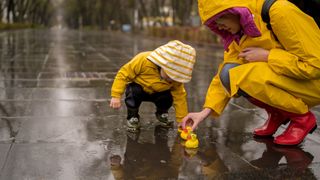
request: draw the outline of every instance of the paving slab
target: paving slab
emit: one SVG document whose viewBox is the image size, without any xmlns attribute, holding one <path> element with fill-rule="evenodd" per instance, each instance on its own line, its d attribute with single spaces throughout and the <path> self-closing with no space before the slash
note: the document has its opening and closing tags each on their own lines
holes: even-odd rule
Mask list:
<svg viewBox="0 0 320 180">
<path fill-rule="evenodd" d="M 0 177 L 2 179 L 10 180 L 21 179 L 51 179 L 55 180 L 66 179 L 107 179 L 111 177 L 111 173 L 107 170 L 108 166 L 108 160 L 105 156 L 109 155 L 104 151 L 104 146 L 98 143 L 29 143 L 25 144 L 15 144 L 12 148 L 6 164 Z"/>
</svg>

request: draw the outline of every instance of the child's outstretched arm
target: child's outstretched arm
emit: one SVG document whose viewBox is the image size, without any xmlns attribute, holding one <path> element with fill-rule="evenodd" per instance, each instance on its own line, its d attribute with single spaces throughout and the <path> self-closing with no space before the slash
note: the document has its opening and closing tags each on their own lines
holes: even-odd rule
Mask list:
<svg viewBox="0 0 320 180">
<path fill-rule="evenodd" d="M 182 118 L 186 116 L 188 113 L 188 108 L 187 101 L 186 97 L 187 95 L 186 91 L 184 87 L 184 84 L 180 83 L 178 83 L 171 89 L 171 93 L 173 97 L 173 105 L 175 110 L 176 116 L 176 120 L 178 123 L 181 122 Z"/>
<path fill-rule="evenodd" d="M 127 84 L 133 81 L 136 76 L 140 74 L 142 67 L 145 62 L 146 53 L 141 53 L 137 55 L 134 58 L 126 64 L 121 67 L 116 76 L 113 83 L 111 90 L 111 96 L 110 107 L 116 109 L 120 108 L 121 106 L 121 97 L 123 94 L 125 90 Z"/>
</svg>

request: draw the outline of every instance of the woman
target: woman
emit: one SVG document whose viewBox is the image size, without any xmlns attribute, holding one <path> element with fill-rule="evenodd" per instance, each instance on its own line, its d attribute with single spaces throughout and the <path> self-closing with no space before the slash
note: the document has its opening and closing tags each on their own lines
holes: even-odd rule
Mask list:
<svg viewBox="0 0 320 180">
<path fill-rule="evenodd" d="M 222 113 L 230 98 L 240 95 L 245 97 L 254 104 L 265 109 L 268 113 L 268 119 L 264 125 L 254 130 L 255 136 L 270 136 L 274 134 L 280 125 L 290 121 L 289 127 L 282 134 L 274 138 L 274 143 L 282 145 L 296 145 L 302 142 L 306 135 L 316 128 L 316 118 L 309 109 L 314 106 L 320 104 L 320 32 L 314 20 L 288 1 L 284 0 L 278 0 L 272 6 L 269 12 L 272 29 L 276 36 L 267 28 L 260 15 L 264 0 L 251 0 L 247 1 L 233 0 L 226 1 L 222 0 L 198 0 L 199 12 L 202 22 L 214 32 L 222 37 L 225 49 L 223 62 L 219 67 L 218 73 L 213 79 L 207 92 L 204 108 L 201 112 L 189 113 L 183 120 L 181 124 L 184 129 L 187 123 L 191 123 L 194 130 L 200 122 L 210 115 L 218 116 Z"/>
</svg>

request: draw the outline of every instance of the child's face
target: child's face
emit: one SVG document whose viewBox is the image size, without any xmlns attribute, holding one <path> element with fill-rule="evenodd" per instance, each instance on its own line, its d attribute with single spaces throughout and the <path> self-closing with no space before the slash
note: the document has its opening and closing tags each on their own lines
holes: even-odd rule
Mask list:
<svg viewBox="0 0 320 180">
<path fill-rule="evenodd" d="M 232 34 L 234 34 L 238 33 L 241 29 L 240 21 L 239 16 L 231 14 L 226 14 L 219 18 L 215 21 L 219 30 L 224 30 L 228 31 Z"/>
<path fill-rule="evenodd" d="M 165 72 L 161 67 L 160 73 L 161 77 L 165 80 L 169 82 L 173 82 L 174 80 L 171 79 Z"/>
</svg>

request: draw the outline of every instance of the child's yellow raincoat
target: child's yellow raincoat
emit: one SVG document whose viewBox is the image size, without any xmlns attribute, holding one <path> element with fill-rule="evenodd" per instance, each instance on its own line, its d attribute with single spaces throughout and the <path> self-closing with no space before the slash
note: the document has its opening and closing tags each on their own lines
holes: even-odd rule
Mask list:
<svg viewBox="0 0 320 180">
<path fill-rule="evenodd" d="M 190 82 L 194 63 L 195 63 L 195 50 L 190 46 L 184 44 L 178 41 L 170 41 L 169 43 L 160 47 L 153 51 L 139 53 L 129 62 L 120 69 L 115 78 L 111 91 L 111 96 L 114 97 L 120 98 L 124 92 L 127 84 L 133 82 L 141 85 L 145 92 L 152 94 L 152 93 L 170 90 L 173 98 L 173 105 L 175 109 L 177 122 L 181 122 L 182 118 L 186 116 L 188 112 L 186 98 L 187 94 L 183 83 Z M 161 78 L 160 73 L 160 67 L 163 68 L 167 75 L 175 81 L 169 82 Z"/>
<path fill-rule="evenodd" d="M 287 111 L 301 114 L 307 112 L 310 107 L 320 104 L 320 31 L 313 19 L 305 14 L 292 4 L 285 0 L 279 0 L 274 3 L 269 12 L 271 21 L 272 29 L 281 43 L 277 42 L 273 36 L 271 31 L 267 29 L 260 15 L 264 0 L 199 0 L 199 13 L 203 23 L 220 12 L 232 7 L 245 7 L 249 9 L 253 15 L 255 24 L 262 34 L 261 36 L 255 38 L 244 35 L 240 40 L 239 44 L 233 41 L 229 47 L 229 51 L 225 51 L 224 60 L 220 67 L 227 63 L 238 63 L 243 65 L 230 69 L 231 94 L 227 93 L 221 83 L 218 74 L 213 79 L 207 93 L 206 101 L 204 106 L 213 109 L 216 116 L 221 114 L 231 97 L 235 95 L 240 88 L 251 96 L 265 103 L 277 108 Z M 260 47 L 271 51 L 267 62 L 258 62 L 243 64 L 245 63 L 242 59 L 238 58 L 238 54 L 246 47 Z"/>
</svg>

